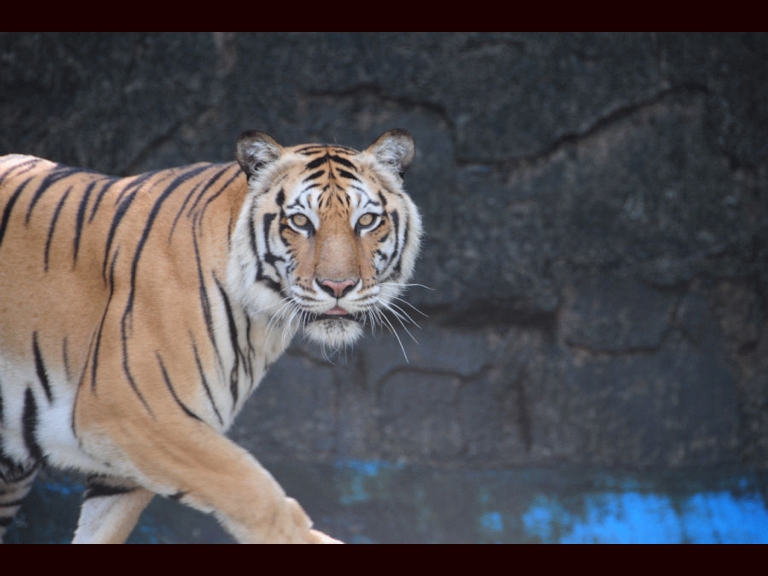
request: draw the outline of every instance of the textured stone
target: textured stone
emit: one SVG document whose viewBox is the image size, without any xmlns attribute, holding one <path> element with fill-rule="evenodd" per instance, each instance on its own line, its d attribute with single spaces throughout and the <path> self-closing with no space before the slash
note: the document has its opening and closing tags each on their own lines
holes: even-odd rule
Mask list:
<svg viewBox="0 0 768 576">
<path fill-rule="evenodd" d="M 261 458 L 326 462 L 347 458 L 386 458 L 446 467 L 538 466 L 565 463 L 630 467 L 747 464 L 768 467 L 768 342 L 766 318 L 768 272 L 768 36 L 760 34 L 8 34 L 0 35 L 0 152 L 31 153 L 101 171 L 124 174 L 192 162 L 232 160 L 235 139 L 242 130 L 259 128 L 286 145 L 318 139 L 364 148 L 386 129 L 402 126 L 415 136 L 418 152 L 405 184 L 424 214 L 425 239 L 414 283 L 404 298 L 430 317 L 398 303 L 424 330 L 409 326 L 418 346 L 390 315 L 402 345 L 383 327 L 353 350 L 334 355 L 299 340 L 272 370 L 237 421 L 231 435 Z"/>
<path fill-rule="evenodd" d="M 660 346 L 669 327 L 673 309 L 677 299 L 674 295 L 653 290 L 636 281 L 622 279 L 604 275 L 590 278 L 579 286 L 562 319 L 562 329 L 565 340 L 569 345 L 584 347 L 595 351 L 616 352 L 639 350 L 652 351 Z"/>
</svg>

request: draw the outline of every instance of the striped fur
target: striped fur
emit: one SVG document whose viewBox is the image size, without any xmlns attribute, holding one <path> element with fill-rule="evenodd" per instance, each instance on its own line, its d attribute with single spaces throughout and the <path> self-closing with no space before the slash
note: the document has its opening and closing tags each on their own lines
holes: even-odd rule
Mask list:
<svg viewBox="0 0 768 576">
<path fill-rule="evenodd" d="M 412 272 L 422 232 L 418 211 L 402 189 L 402 174 L 413 157 L 413 140 L 403 131 L 389 131 L 363 153 L 337 146 L 311 144 L 284 148 L 262 133 L 245 133 L 238 141 L 237 163 L 191 165 L 119 179 L 26 156 L 0 157 L 0 537 L 4 532 L 42 464 L 81 470 L 89 476 L 75 542 L 123 542 L 154 493 L 214 514 L 235 538 L 244 542 L 332 542 L 332 538 L 312 529 L 310 519 L 254 458 L 223 436 L 250 393 L 300 328 L 313 340 L 334 348 L 353 342 L 361 333 L 360 323 L 380 323 Z"/>
</svg>

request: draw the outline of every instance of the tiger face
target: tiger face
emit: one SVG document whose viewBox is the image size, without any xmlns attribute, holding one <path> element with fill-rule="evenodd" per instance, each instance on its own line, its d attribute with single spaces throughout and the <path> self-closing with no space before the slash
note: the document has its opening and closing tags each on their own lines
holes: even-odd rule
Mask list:
<svg viewBox="0 0 768 576">
<path fill-rule="evenodd" d="M 228 271 L 230 286 L 251 316 L 266 314 L 289 338 L 301 325 L 311 340 L 334 347 L 352 343 L 362 334 L 361 324 L 381 324 L 383 310 L 398 310 L 393 301 L 403 290 L 412 273 L 418 253 L 422 228 L 418 210 L 402 188 L 402 176 L 414 157 L 414 144 L 410 135 L 401 129 L 386 132 L 364 152 L 333 145 L 304 145 L 285 149 L 264 133 L 250 132 L 241 135 L 237 145 L 237 158 L 248 178 L 249 194 L 233 235 L 233 248 Z"/>
</svg>

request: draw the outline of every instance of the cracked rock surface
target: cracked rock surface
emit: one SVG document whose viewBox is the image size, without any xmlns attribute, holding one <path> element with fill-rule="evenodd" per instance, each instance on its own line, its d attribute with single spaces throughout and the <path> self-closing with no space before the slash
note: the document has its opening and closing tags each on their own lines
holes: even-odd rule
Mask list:
<svg viewBox="0 0 768 576">
<path fill-rule="evenodd" d="M 381 459 L 449 467 L 535 466 L 567 463 L 630 467 L 768 465 L 768 36 L 761 34 L 215 34 L 0 34 L 0 153 L 30 153 L 73 165 L 120 175 L 199 161 L 230 161 L 240 131 L 261 129 L 286 145 L 315 140 L 365 147 L 385 130 L 400 126 L 415 135 L 417 154 L 405 184 L 424 214 L 426 238 L 414 282 L 432 289 L 412 288 L 406 299 L 430 317 L 426 319 L 403 305 L 423 329 L 409 328 L 420 344 L 399 329 L 402 346 L 386 331 L 328 362 L 322 352 L 301 340 L 276 364 L 232 430 L 232 436 L 260 457 L 325 462 L 348 458 Z"/>
</svg>

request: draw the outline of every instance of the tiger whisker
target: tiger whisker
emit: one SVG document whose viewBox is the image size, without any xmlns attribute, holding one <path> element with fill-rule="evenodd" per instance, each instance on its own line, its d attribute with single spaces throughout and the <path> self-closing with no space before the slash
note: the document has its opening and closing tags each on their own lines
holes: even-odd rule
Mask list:
<svg viewBox="0 0 768 576">
<path fill-rule="evenodd" d="M 406 332 L 417 345 L 419 343 L 405 325 L 402 316 L 395 310 L 389 305 L 391 304 L 381 300 L 380 304 L 393 314 Z M 419 326 L 408 317 L 416 326 L 420 328 Z"/>
<path fill-rule="evenodd" d="M 413 319 L 409 314 L 398 305 L 392 302 L 381 302 L 384 306 L 399 318 L 401 318 L 401 314 L 411 323 L 417 327 L 417 328 L 421 329 L 421 326 L 416 322 Z"/>
<path fill-rule="evenodd" d="M 268 341 L 272 330 L 277 324 L 280 320 L 280 319 L 284 314 L 284 310 L 292 305 L 292 301 L 289 299 L 285 299 L 281 306 L 274 314 L 271 318 L 268 324 L 266 333 L 265 337 L 265 341 Z"/>
<path fill-rule="evenodd" d="M 292 331 L 293 322 L 297 315 L 302 313 L 302 309 L 300 307 L 295 301 L 291 301 L 293 311 L 287 323 L 284 324 L 283 330 L 282 345 L 285 346 L 286 336 L 288 333 Z"/>
<path fill-rule="evenodd" d="M 427 286 L 422 284 L 410 284 L 390 282 L 381 282 L 379 286 L 388 286 L 405 287 L 403 288 L 410 287 L 418 287 L 426 289 L 432 291 L 436 291 L 436 289 Z"/>
<path fill-rule="evenodd" d="M 429 318 L 429 316 L 404 299 L 399 297 L 394 297 L 394 299 L 399 301 L 403 303 L 411 308 L 416 312 L 426 318 Z"/>
<path fill-rule="evenodd" d="M 374 308 L 374 309 L 380 321 L 383 320 L 388 326 L 390 330 L 397 340 L 406 361 L 406 363 L 410 363 L 406 353 L 402 342 L 392 324 L 380 310 Z"/>
</svg>

